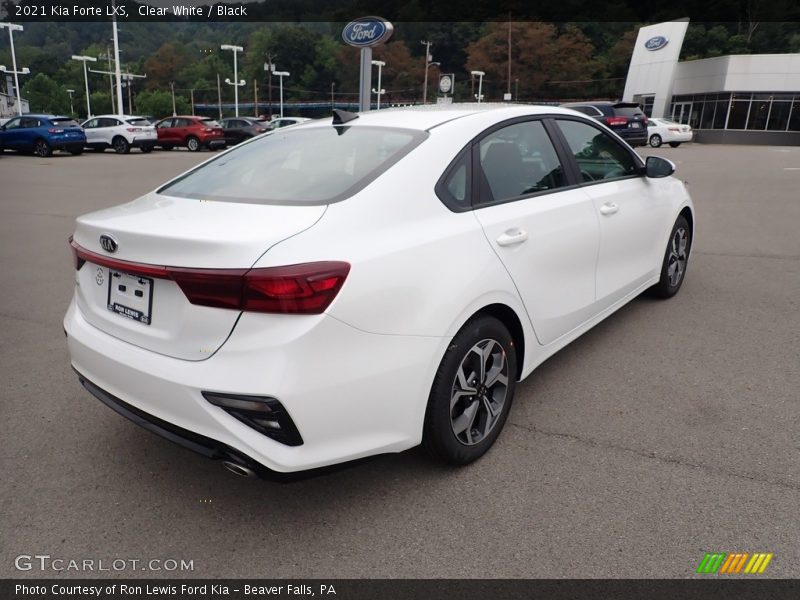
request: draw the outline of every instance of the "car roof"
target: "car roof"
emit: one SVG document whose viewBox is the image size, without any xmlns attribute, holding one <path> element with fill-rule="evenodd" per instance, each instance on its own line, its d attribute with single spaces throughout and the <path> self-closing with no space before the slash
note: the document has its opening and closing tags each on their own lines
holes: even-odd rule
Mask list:
<svg viewBox="0 0 800 600">
<path fill-rule="evenodd" d="M 90 118 L 120 118 L 124 119 L 137 118 L 144 118 L 137 115 L 119 114 L 103 114 L 101 115 L 95 115 Z"/>
<path fill-rule="evenodd" d="M 69 118 L 71 117 L 52 115 L 54 114 L 36 113 L 26 113 L 22 115 L 13 115 L 16 116 L 42 118 L 50 119 L 55 118 Z"/>
<path fill-rule="evenodd" d="M 347 122 L 347 126 L 368 126 L 397 127 L 425 131 L 457 119 L 462 119 L 496 110 L 499 118 L 513 118 L 519 116 L 546 114 L 582 115 L 574 111 L 556 106 L 498 103 L 462 103 L 464 104 L 434 105 L 390 108 L 362 113 L 358 113 L 358 118 Z M 330 120 L 325 118 L 301 123 L 298 127 L 330 126 Z"/>
</svg>

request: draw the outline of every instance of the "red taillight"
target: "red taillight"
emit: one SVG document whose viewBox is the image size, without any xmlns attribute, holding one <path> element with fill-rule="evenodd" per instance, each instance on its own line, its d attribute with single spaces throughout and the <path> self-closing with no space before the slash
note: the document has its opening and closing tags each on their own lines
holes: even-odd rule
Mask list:
<svg viewBox="0 0 800 600">
<path fill-rule="evenodd" d="M 63 129 L 53 128 L 49 128 L 51 129 L 48 129 L 48 133 L 53 134 L 58 134 L 63 133 L 66 131 Z"/>
<path fill-rule="evenodd" d="M 327 308 L 339 292 L 350 270 L 349 263 L 336 261 L 307 263 L 287 266 L 251 269 L 199 269 L 168 267 L 136 263 L 114 259 L 85 250 L 70 238 L 76 269 L 80 269 L 86 261 L 102 266 L 119 270 L 130 274 L 175 281 L 192 304 L 213 307 L 256 312 L 299 314 L 320 314 Z"/>
<path fill-rule="evenodd" d="M 138 128 L 128 127 L 130 128 L 126 128 L 126 131 L 133 133 L 134 132 L 140 131 L 140 129 Z"/>
<path fill-rule="evenodd" d="M 205 132 L 209 133 L 215 131 L 212 128 L 206 127 L 202 130 Z"/>
<path fill-rule="evenodd" d="M 668 131 L 679 132 L 680 130 L 680 128 L 676 127 L 670 127 L 669 126 Z"/>
<path fill-rule="evenodd" d="M 606 117 L 605 120 L 606 124 L 610 126 L 627 124 L 628 120 L 626 117 Z"/>
</svg>

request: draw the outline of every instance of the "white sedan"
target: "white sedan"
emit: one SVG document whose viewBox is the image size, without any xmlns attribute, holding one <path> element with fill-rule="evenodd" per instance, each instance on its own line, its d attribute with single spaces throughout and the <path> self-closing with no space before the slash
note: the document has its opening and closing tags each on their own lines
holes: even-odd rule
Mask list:
<svg viewBox="0 0 800 600">
<path fill-rule="evenodd" d="M 64 321 L 72 364 L 84 386 L 107 406 L 148 429 L 222 462 L 236 474 L 274 476 L 424 445 L 437 459 L 466 465 L 486 452 L 500 433 L 511 409 L 515 386 L 547 358 L 646 290 L 667 299 L 683 284 L 694 233 L 694 209 L 684 184 L 673 176 L 673 164 L 656 156 L 643 160 L 607 127 L 574 111 L 555 107 L 479 105 L 381 110 L 357 115 L 335 110 L 335 116 L 264 134 L 220 154 L 131 203 L 80 216 L 71 244 L 75 260 L 76 289 Z"/>
<path fill-rule="evenodd" d="M 656 148 L 660 147 L 663 143 L 667 143 L 674 148 L 685 142 L 691 142 L 693 135 L 692 130 L 690 126 L 665 119 L 657 118 L 650 118 L 647 125 L 648 133 L 648 142 L 651 147 Z"/>
</svg>

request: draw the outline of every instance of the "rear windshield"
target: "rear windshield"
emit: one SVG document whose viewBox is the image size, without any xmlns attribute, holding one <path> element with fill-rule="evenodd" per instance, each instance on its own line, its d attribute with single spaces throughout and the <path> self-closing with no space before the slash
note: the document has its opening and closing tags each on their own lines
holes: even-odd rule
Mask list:
<svg viewBox="0 0 800 600">
<path fill-rule="evenodd" d="M 219 123 L 215 120 L 211 119 L 202 119 L 201 121 L 204 126 L 209 127 L 220 127 Z"/>
<path fill-rule="evenodd" d="M 615 113 L 617 116 L 630 117 L 636 117 L 645 116 L 641 109 L 637 106 L 638 107 L 614 107 Z"/>
<path fill-rule="evenodd" d="M 320 127 L 280 129 L 256 138 L 204 164 L 175 181 L 159 189 L 158 193 L 190 198 L 263 204 L 317 205 L 343 200 L 362 189 L 428 137 L 426 132 L 408 129 L 364 126 L 336 127 Z"/>
<path fill-rule="evenodd" d="M 54 118 L 50 119 L 53 125 L 56 125 L 60 127 L 80 127 L 80 125 L 74 120 L 70 118 Z"/>
<path fill-rule="evenodd" d="M 137 126 L 143 127 L 146 126 L 151 126 L 151 124 L 149 120 L 142 118 L 137 118 L 135 119 L 129 119 L 127 122 L 132 125 Z"/>
</svg>

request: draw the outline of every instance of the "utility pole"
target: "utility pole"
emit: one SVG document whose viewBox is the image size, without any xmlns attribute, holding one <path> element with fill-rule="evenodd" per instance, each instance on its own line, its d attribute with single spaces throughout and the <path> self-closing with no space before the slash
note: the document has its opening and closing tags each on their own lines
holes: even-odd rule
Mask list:
<svg viewBox="0 0 800 600">
<path fill-rule="evenodd" d="M 107 50 L 106 54 L 100 54 L 98 58 L 107 60 L 107 64 L 109 80 L 109 84 L 111 105 L 111 112 L 116 114 L 115 105 L 114 84 L 112 68 L 112 58 L 110 46 L 107 45 Z M 118 112 L 123 113 L 122 108 Z"/>
<path fill-rule="evenodd" d="M 171 81 L 170 84 L 172 98 L 173 112 L 173 117 L 177 116 L 176 107 L 175 94 L 174 81 Z"/>
<path fill-rule="evenodd" d="M 335 87 L 335 82 L 331 82 L 331 109 L 333 110 L 335 106 L 335 100 L 334 96 L 335 92 L 334 93 Z"/>
<path fill-rule="evenodd" d="M 221 96 L 221 87 L 220 76 L 218 72 L 217 75 L 217 80 L 218 100 L 218 104 L 219 118 L 222 119 L 222 115 Z"/>
<path fill-rule="evenodd" d="M 195 112 L 194 93 L 194 88 L 193 88 L 189 90 L 191 91 L 190 92 L 191 110 L 192 116 L 195 116 Z"/>
<path fill-rule="evenodd" d="M 431 57 L 429 50 L 432 42 L 428 40 L 424 41 L 419 42 L 425 46 L 425 72 L 424 76 L 423 99 L 423 104 L 427 103 L 428 74 L 428 69 L 430 62 Z"/>
<path fill-rule="evenodd" d="M 117 23 L 115 11 L 115 1 L 112 0 L 112 9 L 114 9 L 114 15 L 112 19 L 113 38 L 114 46 L 115 69 L 116 75 L 116 88 L 117 106 L 121 112 L 122 110 L 123 102 L 122 98 L 121 79 L 121 67 L 119 57 L 119 49 L 118 36 Z"/>
<path fill-rule="evenodd" d="M 508 65 L 507 88 L 507 93 L 510 97 L 511 91 L 511 24 L 510 15 L 509 13 L 508 30 Z"/>
<path fill-rule="evenodd" d="M 254 78 L 254 117 L 258 118 L 258 87 L 257 78 Z"/>
<path fill-rule="evenodd" d="M 268 119 L 271 120 L 272 118 L 272 89 L 271 80 L 273 74 L 275 70 L 275 65 L 273 61 L 278 57 L 270 52 L 266 53 L 267 61 L 264 66 L 264 67 L 268 74 Z"/>
<path fill-rule="evenodd" d="M 9 23 L 0 23 L 0 28 L 8 28 L 12 61 L 12 65 L 14 76 L 14 81 L 16 100 L 18 115 L 22 115 L 21 96 L 19 86 L 18 74 L 27 74 L 25 71 L 29 72 L 27 68 L 18 71 L 17 67 L 13 37 L 13 31 L 23 31 L 23 26 Z M 7 70 L 3 69 L 5 73 Z"/>
</svg>

